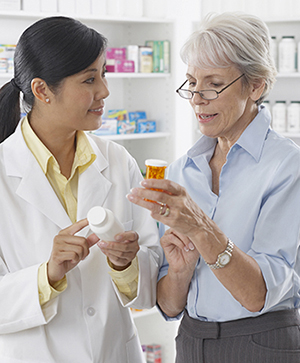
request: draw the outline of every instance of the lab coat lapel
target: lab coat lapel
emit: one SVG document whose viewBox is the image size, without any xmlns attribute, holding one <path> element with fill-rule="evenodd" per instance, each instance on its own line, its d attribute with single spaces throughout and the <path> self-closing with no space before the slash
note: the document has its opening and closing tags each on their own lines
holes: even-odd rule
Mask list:
<svg viewBox="0 0 300 363">
<path fill-rule="evenodd" d="M 79 176 L 78 191 L 78 197 L 77 220 L 79 220 L 87 217 L 87 214 L 90 209 L 95 206 L 102 206 L 104 203 L 108 195 L 111 188 L 112 184 L 103 174 L 103 172 L 108 166 L 108 162 L 97 147 L 96 151 L 94 146 L 94 149 L 97 157 L 93 164 L 88 168 Z"/>
<path fill-rule="evenodd" d="M 27 172 L 22 179 L 20 184 L 16 192 L 18 195 L 36 208 L 43 214 L 62 229 L 72 224 L 70 219 L 43 172 L 37 162 L 33 162 Z"/>
<path fill-rule="evenodd" d="M 19 124 L 16 131 L 4 144 L 4 160 L 7 173 L 8 176 L 20 178 L 20 183 L 16 190 L 16 194 L 27 202 L 32 205 L 53 222 L 61 228 L 64 228 L 72 223 L 43 172 L 36 160 L 28 148 L 23 138 Z"/>
</svg>

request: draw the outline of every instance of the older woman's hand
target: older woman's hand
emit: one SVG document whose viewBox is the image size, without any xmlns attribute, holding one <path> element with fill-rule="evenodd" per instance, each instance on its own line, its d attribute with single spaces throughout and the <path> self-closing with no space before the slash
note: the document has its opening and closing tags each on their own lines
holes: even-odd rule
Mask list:
<svg viewBox="0 0 300 363">
<path fill-rule="evenodd" d="M 169 264 L 169 269 L 175 273 L 179 273 L 188 275 L 192 276 L 197 262 L 199 257 L 199 252 L 195 249 L 193 244 L 187 236 L 181 234 L 171 228 L 166 231 L 164 235 L 161 239 L 161 244 L 164 250 L 166 258 Z"/>
<path fill-rule="evenodd" d="M 134 188 L 127 197 L 130 201 L 151 211 L 151 214 L 153 218 L 172 228 L 183 235 L 188 236 L 202 255 L 202 248 L 206 249 L 205 245 L 213 241 L 220 245 L 219 252 L 223 251 L 226 247 L 227 242 L 227 238 L 219 228 L 201 209 L 192 199 L 186 191 L 186 189 L 173 181 L 167 180 L 148 179 L 141 182 L 141 185 L 145 188 Z M 167 215 L 162 214 L 169 208 Z"/>
</svg>

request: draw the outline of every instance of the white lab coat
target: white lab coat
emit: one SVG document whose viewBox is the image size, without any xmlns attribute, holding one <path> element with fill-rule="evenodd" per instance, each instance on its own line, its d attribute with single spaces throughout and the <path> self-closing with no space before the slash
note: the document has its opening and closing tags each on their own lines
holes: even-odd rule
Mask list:
<svg viewBox="0 0 300 363">
<path fill-rule="evenodd" d="M 77 220 L 85 218 L 89 209 L 94 206 L 103 206 L 112 210 L 124 225 L 126 230 L 136 230 L 140 236 L 138 296 L 131 302 L 119 293 L 109 275 L 106 257 L 96 245 L 91 248 L 90 255 L 75 268 L 67 274 L 68 287 L 64 292 L 41 308 L 39 302 L 37 283 L 37 275 L 40 264 L 48 260 L 52 249 L 53 237 L 62 229 L 70 225 L 71 221 L 33 155 L 28 149 L 22 136 L 19 124 L 16 132 L 0 145 L 0 196 L 1 200 L 0 215 L 0 363 L 7 363 L 137 363 L 144 362 L 129 307 L 140 308 L 150 308 L 156 303 L 156 282 L 158 267 L 162 258 L 162 251 L 158 243 L 158 236 L 155 222 L 147 211 L 130 203 L 125 197 L 131 188 L 138 185 L 141 178 L 139 169 L 133 158 L 118 144 L 92 136 L 88 136 L 97 158 L 91 166 L 79 176 L 78 191 L 78 205 Z M 89 231 L 87 226 L 80 234 L 86 236 Z"/>
</svg>

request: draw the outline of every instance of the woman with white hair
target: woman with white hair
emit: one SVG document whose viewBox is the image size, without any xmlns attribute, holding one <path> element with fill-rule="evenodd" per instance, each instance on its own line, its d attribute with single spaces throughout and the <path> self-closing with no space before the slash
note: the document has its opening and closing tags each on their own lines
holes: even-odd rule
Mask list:
<svg viewBox="0 0 300 363">
<path fill-rule="evenodd" d="M 270 128 L 271 116 L 262 103 L 274 84 L 276 71 L 269 49 L 269 33 L 267 27 L 259 18 L 245 14 L 225 13 L 206 18 L 199 30 L 192 34 L 183 47 L 181 55 L 187 66 L 186 80 L 177 90 L 178 95 L 189 101 L 195 113 L 202 136 L 188 152 L 169 167 L 167 180 L 145 180 L 141 184 L 144 188 L 134 188 L 128 196 L 132 202 L 150 210 L 153 217 L 161 223 L 161 243 L 164 249 L 165 257 L 159 276 L 157 303 L 167 321 L 183 317 L 176 340 L 177 354 L 176 363 L 241 363 L 276 362 L 295 363 L 300 361 L 300 338 L 298 309 L 300 305 L 299 251 L 300 209 L 300 150 L 292 141 L 281 136 Z"/>
</svg>

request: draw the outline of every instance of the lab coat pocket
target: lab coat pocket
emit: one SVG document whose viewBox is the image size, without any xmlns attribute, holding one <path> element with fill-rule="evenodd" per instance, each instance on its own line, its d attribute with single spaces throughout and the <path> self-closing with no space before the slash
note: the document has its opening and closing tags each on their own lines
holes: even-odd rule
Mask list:
<svg viewBox="0 0 300 363">
<path fill-rule="evenodd" d="M 141 346 L 138 336 L 135 334 L 133 338 L 129 341 L 126 344 L 126 345 L 127 363 L 146 363 L 142 353 Z"/>
</svg>

